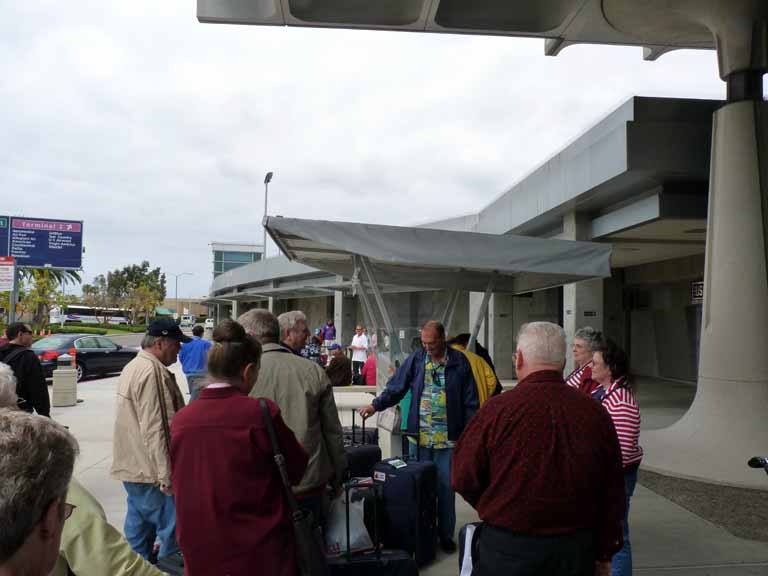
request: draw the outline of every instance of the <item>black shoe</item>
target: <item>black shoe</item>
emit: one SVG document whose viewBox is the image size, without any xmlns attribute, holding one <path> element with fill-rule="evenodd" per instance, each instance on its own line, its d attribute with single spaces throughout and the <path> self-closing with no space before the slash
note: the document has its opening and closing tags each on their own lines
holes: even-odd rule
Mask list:
<svg viewBox="0 0 768 576">
<path fill-rule="evenodd" d="M 451 554 L 456 552 L 457 548 L 456 543 L 451 539 L 440 539 L 440 545 L 441 549 L 447 554 Z"/>
</svg>

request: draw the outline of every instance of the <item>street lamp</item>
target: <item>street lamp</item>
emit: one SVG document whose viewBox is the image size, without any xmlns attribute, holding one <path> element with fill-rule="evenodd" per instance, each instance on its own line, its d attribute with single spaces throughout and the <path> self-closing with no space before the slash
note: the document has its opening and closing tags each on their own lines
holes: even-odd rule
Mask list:
<svg viewBox="0 0 768 576">
<path fill-rule="evenodd" d="M 176 274 L 172 273 L 169 274 L 175 277 L 175 298 L 176 312 L 177 318 L 180 314 L 179 313 L 178 288 L 178 280 L 180 276 L 188 275 L 192 276 L 194 273 L 186 272 Z"/>
<path fill-rule="evenodd" d="M 266 173 L 264 180 L 265 189 L 264 206 L 264 218 L 266 218 L 267 214 L 268 190 L 268 186 L 271 181 L 274 173 L 270 171 Z M 266 252 L 267 244 L 266 246 L 267 238 L 266 228 L 264 225 L 263 236 L 263 255 L 262 259 L 266 259 Z"/>
</svg>

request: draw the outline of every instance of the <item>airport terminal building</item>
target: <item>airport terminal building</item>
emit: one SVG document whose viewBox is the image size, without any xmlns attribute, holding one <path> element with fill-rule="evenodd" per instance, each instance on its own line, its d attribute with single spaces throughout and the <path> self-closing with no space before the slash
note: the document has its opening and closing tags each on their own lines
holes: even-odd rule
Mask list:
<svg viewBox="0 0 768 576">
<path fill-rule="evenodd" d="M 515 378 L 511 357 L 518 327 L 527 321 L 546 320 L 562 324 L 570 337 L 578 327 L 589 325 L 601 330 L 628 350 L 634 375 L 696 383 L 700 339 L 713 113 L 724 103 L 718 101 L 633 97 L 476 213 L 422 225 L 431 229 L 589 241 L 612 245 L 611 276 L 524 293 L 493 293 L 490 298 L 477 339 L 490 350 L 501 379 Z M 234 317 L 252 307 L 268 307 L 277 313 L 298 308 L 307 314 L 310 327 L 320 326 L 333 317 L 343 341 L 351 339 L 355 323 L 372 324 L 352 278 L 331 274 L 278 256 L 227 271 L 215 277 L 208 302 L 217 318 Z M 381 289 L 403 350 L 407 352 L 422 323 L 431 318 L 441 318 L 451 298 L 451 292 L 384 283 Z M 480 292 L 460 291 L 454 304 L 450 333 L 470 332 L 484 295 Z"/>
</svg>

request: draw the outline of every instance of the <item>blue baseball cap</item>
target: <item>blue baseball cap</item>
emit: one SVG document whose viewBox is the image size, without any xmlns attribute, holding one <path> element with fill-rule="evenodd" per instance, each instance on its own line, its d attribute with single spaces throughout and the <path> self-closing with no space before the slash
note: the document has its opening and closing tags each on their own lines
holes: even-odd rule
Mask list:
<svg viewBox="0 0 768 576">
<path fill-rule="evenodd" d="M 329 352 L 331 350 L 341 349 L 341 347 L 338 343 L 334 343 L 329 346 L 328 347 Z"/>
<path fill-rule="evenodd" d="M 177 323 L 172 318 L 160 318 L 151 322 L 146 333 L 151 336 L 172 338 L 183 343 L 187 343 L 192 341 L 192 338 L 184 335 Z"/>
</svg>

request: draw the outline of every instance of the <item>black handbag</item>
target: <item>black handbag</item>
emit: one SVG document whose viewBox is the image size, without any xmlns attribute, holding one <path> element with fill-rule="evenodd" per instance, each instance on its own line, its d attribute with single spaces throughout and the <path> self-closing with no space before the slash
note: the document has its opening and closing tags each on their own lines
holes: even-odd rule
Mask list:
<svg viewBox="0 0 768 576">
<path fill-rule="evenodd" d="M 321 530 L 311 512 L 304 511 L 300 509 L 294 496 L 289 481 L 284 457 L 281 452 L 275 432 L 271 415 L 264 399 L 258 399 L 264 417 L 267 430 L 273 448 L 274 456 L 281 478 L 285 494 L 291 513 L 296 543 L 296 557 L 299 576 L 327 576 L 328 572 L 324 548 L 324 541 Z"/>
</svg>

